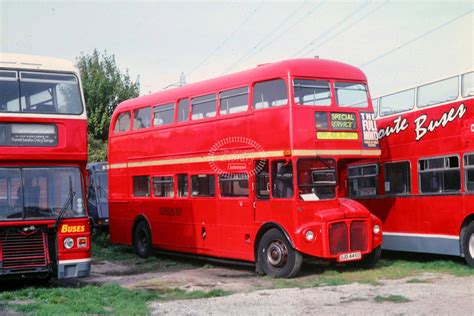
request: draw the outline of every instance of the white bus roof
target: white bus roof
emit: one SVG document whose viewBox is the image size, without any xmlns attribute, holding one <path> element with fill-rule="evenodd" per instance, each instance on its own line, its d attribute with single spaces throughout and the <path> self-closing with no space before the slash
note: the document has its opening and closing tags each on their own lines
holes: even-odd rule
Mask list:
<svg viewBox="0 0 474 316">
<path fill-rule="evenodd" d="M 73 72 L 77 73 L 77 70 L 74 64 L 70 61 L 63 59 L 61 59 L 50 57 L 29 55 L 23 54 L 0 53 L 0 68 L 11 68 L 18 69 L 59 71 Z"/>
</svg>

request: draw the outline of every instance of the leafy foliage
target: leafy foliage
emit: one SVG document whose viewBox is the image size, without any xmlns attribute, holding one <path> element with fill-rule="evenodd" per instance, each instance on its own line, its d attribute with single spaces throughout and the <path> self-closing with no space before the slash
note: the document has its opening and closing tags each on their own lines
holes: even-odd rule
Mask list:
<svg viewBox="0 0 474 316">
<path fill-rule="evenodd" d="M 119 103 L 125 100 L 139 96 L 140 87 L 139 82 L 139 77 L 134 83 L 130 78 L 128 70 L 122 73 L 116 63 L 114 55 L 108 55 L 106 51 L 101 53 L 95 49 L 92 54 L 83 54 L 77 58 L 77 65 L 80 71 L 84 94 L 88 115 L 88 130 L 93 139 L 98 140 L 106 141 L 110 122 L 110 118 L 114 110 Z"/>
<path fill-rule="evenodd" d="M 88 138 L 88 158 L 89 162 L 96 162 L 107 161 L 108 156 L 107 145 L 107 141 L 103 141 L 99 139 L 94 139 L 89 133 Z"/>
</svg>

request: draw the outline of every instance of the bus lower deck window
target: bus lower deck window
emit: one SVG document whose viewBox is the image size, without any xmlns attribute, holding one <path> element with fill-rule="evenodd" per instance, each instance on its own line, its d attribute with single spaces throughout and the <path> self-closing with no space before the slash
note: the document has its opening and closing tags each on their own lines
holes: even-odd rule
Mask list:
<svg viewBox="0 0 474 316">
<path fill-rule="evenodd" d="M 219 185 L 221 196 L 226 197 L 248 197 L 248 178 L 247 174 L 224 174 L 219 176 Z"/>
<path fill-rule="evenodd" d="M 465 177 L 466 179 L 466 190 L 471 192 L 474 191 L 474 154 L 466 154 L 464 158 Z"/>
<path fill-rule="evenodd" d="M 196 197 L 197 196 L 210 197 L 215 196 L 215 176 L 213 175 L 195 175 L 191 176 L 191 182 L 192 196 Z"/>
<path fill-rule="evenodd" d="M 150 181 L 148 176 L 133 176 L 133 195 L 136 197 L 146 197 L 150 196 Z"/>
<path fill-rule="evenodd" d="M 270 199 L 270 181 L 269 168 L 268 161 L 264 160 L 258 160 L 255 162 L 256 184 L 256 194 L 258 199 Z"/>
<path fill-rule="evenodd" d="M 178 174 L 177 177 L 177 182 L 178 186 L 177 191 L 178 197 L 188 197 L 188 178 L 187 174 Z"/>
<path fill-rule="evenodd" d="M 274 161 L 272 164 L 272 171 L 273 187 L 272 194 L 274 198 L 291 198 L 293 195 L 293 170 L 291 161 L 279 160 L 281 161 Z"/>
<path fill-rule="evenodd" d="M 371 165 L 348 167 L 349 195 L 353 197 L 374 196 L 378 193 L 377 187 L 378 171 L 378 166 L 374 164 Z"/>
<path fill-rule="evenodd" d="M 459 158 L 456 156 L 450 156 L 446 157 L 440 157 L 425 159 L 420 159 L 418 163 L 419 167 L 420 189 L 421 193 L 437 193 L 456 192 L 460 190 L 461 186 L 461 179 L 459 162 Z"/>
<path fill-rule="evenodd" d="M 153 182 L 154 196 L 159 197 L 174 197 L 174 184 L 173 177 L 171 176 L 164 176 L 162 177 L 153 177 Z"/>
<path fill-rule="evenodd" d="M 408 161 L 398 162 L 388 163 L 384 165 L 385 171 L 385 181 L 384 179 L 385 193 L 388 194 L 406 194 L 410 193 L 410 165 Z"/>
</svg>

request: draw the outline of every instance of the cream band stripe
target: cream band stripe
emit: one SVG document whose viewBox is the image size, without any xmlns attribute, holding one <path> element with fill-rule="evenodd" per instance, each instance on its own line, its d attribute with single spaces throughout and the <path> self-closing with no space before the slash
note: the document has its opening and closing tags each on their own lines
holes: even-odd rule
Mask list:
<svg viewBox="0 0 474 316">
<path fill-rule="evenodd" d="M 278 151 L 254 152 L 236 154 L 231 154 L 211 156 L 209 155 L 204 156 L 170 159 L 155 160 L 113 164 L 108 165 L 108 169 L 130 168 L 167 165 L 192 163 L 209 162 L 217 162 L 231 160 L 279 157 L 286 156 L 285 151 L 282 150 Z M 292 150 L 290 155 L 301 156 L 332 155 L 346 155 L 369 156 L 379 156 L 382 152 L 379 150 Z"/>
</svg>

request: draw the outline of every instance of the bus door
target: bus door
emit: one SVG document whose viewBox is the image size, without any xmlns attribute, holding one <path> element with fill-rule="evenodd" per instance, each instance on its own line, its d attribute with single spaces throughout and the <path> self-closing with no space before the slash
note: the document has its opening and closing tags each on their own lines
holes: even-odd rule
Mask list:
<svg viewBox="0 0 474 316">
<path fill-rule="evenodd" d="M 255 213 L 255 222 L 264 222 L 271 217 L 271 210 L 272 210 L 270 198 L 271 194 L 271 184 L 270 177 L 269 160 L 256 160 L 254 166 L 255 182 L 255 189 L 254 200 L 253 204 Z"/>
<path fill-rule="evenodd" d="M 220 196 L 218 202 L 218 220 L 221 237 L 218 247 L 224 254 L 232 255 L 247 256 L 252 253 L 253 245 L 251 239 L 254 220 L 254 211 L 251 198 L 252 192 L 251 177 L 246 169 L 241 172 L 220 174 L 218 178 Z M 247 257 L 251 260 L 251 256 Z"/>
<path fill-rule="evenodd" d="M 192 218 L 194 222 L 194 245 L 196 248 L 198 254 L 214 255 L 213 249 L 216 249 L 220 239 L 217 222 L 217 208 L 216 191 L 215 187 L 216 183 L 215 175 L 213 174 L 201 173 L 203 174 L 194 174 L 190 176 L 191 185 L 192 213 Z"/>
</svg>

